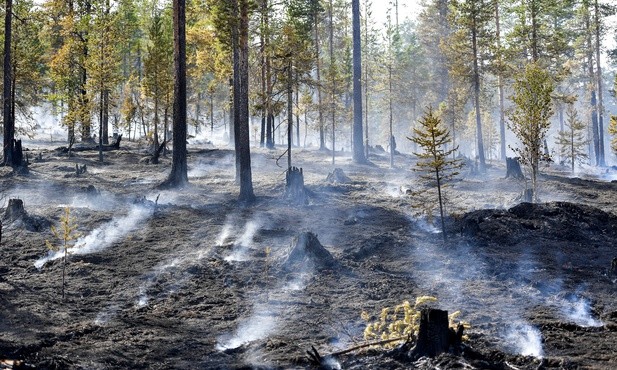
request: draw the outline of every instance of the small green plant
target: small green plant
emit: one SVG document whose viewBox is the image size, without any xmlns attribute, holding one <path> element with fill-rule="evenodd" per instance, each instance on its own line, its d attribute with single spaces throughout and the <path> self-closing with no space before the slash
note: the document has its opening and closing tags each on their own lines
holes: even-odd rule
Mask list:
<svg viewBox="0 0 617 370">
<path fill-rule="evenodd" d="M 71 217 L 69 206 L 64 209 L 64 213 L 60 218 L 60 227 L 58 228 L 52 225 L 51 231 L 55 239 L 56 239 L 61 243 L 55 244 L 46 239 L 46 246 L 51 250 L 55 252 L 62 251 L 63 255 L 62 284 L 62 297 L 65 298 L 65 281 L 67 257 L 70 252 L 69 250 L 75 247 L 75 242 L 81 235 L 77 230 L 76 218 Z"/>
<path fill-rule="evenodd" d="M 364 339 L 368 341 L 380 341 L 375 344 L 387 348 L 393 348 L 404 342 L 417 337 L 419 326 L 422 307 L 437 301 L 436 297 L 426 296 L 416 297 L 415 303 L 413 307 L 409 301 L 405 301 L 398 305 L 393 307 L 386 307 L 382 309 L 379 320 L 371 322 L 368 313 L 362 312 L 361 318 L 366 321 L 367 325 L 364 331 Z M 468 329 L 469 323 L 456 321 L 461 311 L 457 311 L 449 315 L 449 327 L 456 329 L 459 323 Z"/>
</svg>

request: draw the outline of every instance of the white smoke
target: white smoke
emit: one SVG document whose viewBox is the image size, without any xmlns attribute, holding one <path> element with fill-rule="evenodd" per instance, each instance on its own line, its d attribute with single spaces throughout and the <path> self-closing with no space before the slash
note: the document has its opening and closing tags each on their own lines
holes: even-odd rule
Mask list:
<svg viewBox="0 0 617 370">
<path fill-rule="evenodd" d="M 525 322 L 520 321 L 511 325 L 506 333 L 506 339 L 513 348 L 511 349 L 518 354 L 525 356 L 532 356 L 537 358 L 541 358 L 544 356 L 542 342 L 542 337 L 540 332 L 536 327 L 532 326 Z"/>
<path fill-rule="evenodd" d="M 223 337 L 219 338 L 219 342 L 215 348 L 220 351 L 237 348 L 245 344 L 268 337 L 277 327 L 279 312 L 275 312 L 268 304 L 259 304 L 254 307 L 252 316 L 242 321 L 233 335 L 229 337 Z"/>
<path fill-rule="evenodd" d="M 253 243 L 253 239 L 255 235 L 258 231 L 261 226 L 260 222 L 253 220 L 249 220 L 245 225 L 243 233 L 234 243 L 234 249 L 231 254 L 223 259 L 228 262 L 237 261 L 246 261 L 248 257 L 246 255 L 248 249 Z"/>
<path fill-rule="evenodd" d="M 569 320 L 577 325 L 585 327 L 599 327 L 605 325 L 600 321 L 595 319 L 591 313 L 591 306 L 589 300 L 579 296 L 575 296 L 570 299 L 563 300 L 561 308 L 561 313 Z"/>
<path fill-rule="evenodd" d="M 142 223 L 152 215 L 153 209 L 139 206 L 132 207 L 127 215 L 120 217 L 115 217 L 110 221 L 102 225 L 95 229 L 87 235 L 80 238 L 75 242 L 75 247 L 70 249 L 70 254 L 82 255 L 102 251 L 123 238 L 131 232 L 139 228 Z M 55 252 L 51 252 L 46 256 L 39 259 L 34 263 L 35 267 L 40 269 L 45 263 L 61 258 L 65 251 L 61 249 Z"/>
</svg>

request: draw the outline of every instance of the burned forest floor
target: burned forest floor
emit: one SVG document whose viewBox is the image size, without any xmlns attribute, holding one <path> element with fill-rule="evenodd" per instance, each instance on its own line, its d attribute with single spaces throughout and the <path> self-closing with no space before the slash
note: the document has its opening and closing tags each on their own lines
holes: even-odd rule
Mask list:
<svg viewBox="0 0 617 370">
<path fill-rule="evenodd" d="M 432 189 L 421 195 L 408 195 L 422 188 L 411 156 L 397 155 L 393 170 L 385 153 L 372 153 L 369 165 L 352 165 L 349 153 L 337 153 L 336 165 L 331 164 L 331 153 L 294 147 L 293 165 L 303 168 L 308 203 L 299 205 L 285 198 L 285 169 L 276 163 L 283 150 L 252 149 L 253 181 L 257 200 L 252 206 L 239 205 L 232 150 L 197 144 L 189 145 L 189 186 L 175 191 L 156 188 L 169 174 L 170 158 L 165 156 L 158 165 L 147 164 L 144 146 L 125 142 L 120 150 L 106 152 L 103 163 L 98 162 L 98 152 L 78 152 L 70 157 L 48 142 L 25 143 L 31 163 L 29 174 L 17 175 L 6 168 L 0 168 L 0 186 L 3 208 L 10 199 L 22 199 L 27 214 L 15 219 L 4 216 L 0 249 L 0 369 L 15 367 L 95 369 L 120 368 L 234 369 L 245 368 L 312 368 L 305 353 L 313 346 L 323 355 L 361 344 L 367 322 L 360 316 L 376 321 L 383 309 L 427 295 L 439 299 L 433 306 L 453 312 L 461 310 L 461 319 L 469 323 L 463 354 L 407 362 L 378 347 L 367 348 L 331 358 L 327 367 L 351 369 L 461 368 L 524 369 L 548 368 L 617 369 L 617 277 L 611 273 L 611 262 L 617 255 L 617 182 L 617 170 L 609 168 L 570 175 L 566 169 L 551 163 L 541 170 L 540 204 L 519 203 L 525 183 L 506 178 L 503 164 L 492 162 L 485 176 L 471 174 L 467 168 L 448 189 L 447 242 L 423 210 L 436 205 Z M 81 236 L 66 263 L 66 297 L 62 299 L 62 257 L 47 250 L 46 240 L 56 243 L 49 226 L 57 225 L 67 206 Z M 327 264 L 312 261 L 289 268 L 285 263 L 300 232 L 312 231 L 335 259 Z M 349 178 L 335 183 L 325 179 L 337 166 Z"/>
</svg>

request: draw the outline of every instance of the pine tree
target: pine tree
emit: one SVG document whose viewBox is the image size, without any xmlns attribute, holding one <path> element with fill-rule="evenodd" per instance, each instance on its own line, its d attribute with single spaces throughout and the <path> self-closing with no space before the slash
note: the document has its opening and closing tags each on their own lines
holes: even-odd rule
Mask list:
<svg viewBox="0 0 617 370">
<path fill-rule="evenodd" d="M 514 108 L 509 115 L 509 128 L 514 133 L 521 143 L 520 147 L 511 148 L 520 156 L 520 162 L 530 168 L 533 196 L 533 200 L 538 201 L 537 191 L 538 187 L 537 181 L 539 172 L 539 163 L 542 157 L 544 140 L 550 125 L 549 120 L 553 113 L 551 95 L 554 89 L 552 79 L 548 71 L 539 66 L 538 63 L 531 62 L 526 67 L 523 74 L 516 79 L 513 87 L 514 93 L 511 99 L 514 104 Z"/>
<path fill-rule="evenodd" d="M 112 10 L 109 0 L 98 0 L 92 4 L 94 12 L 88 39 L 88 54 L 85 67 L 88 71 L 88 76 L 86 88 L 89 96 L 87 100 L 90 104 L 97 104 L 96 108 L 99 124 L 99 161 L 103 161 L 102 145 L 108 143 L 109 110 L 111 94 L 115 91 L 120 80 L 119 48 L 115 45 L 120 34 L 117 23 L 116 12 Z"/>
<path fill-rule="evenodd" d="M 465 65 L 454 68 L 473 84 L 473 100 L 475 111 L 476 133 L 476 154 L 479 161 L 479 171 L 484 173 L 486 168 L 484 144 L 480 102 L 481 88 L 483 56 L 488 48 L 493 43 L 494 35 L 491 28 L 494 15 L 494 2 L 489 0 L 454 1 L 455 12 L 453 15 L 457 28 L 451 40 L 453 45 L 451 47 L 455 55 L 450 58 L 453 63 L 461 63 Z"/>
<path fill-rule="evenodd" d="M 571 165 L 571 171 L 574 173 L 575 163 L 582 163 L 583 160 L 587 158 L 586 149 L 587 144 L 586 135 L 586 125 L 578 118 L 578 114 L 572 102 L 570 102 L 567 107 L 566 116 L 565 130 L 558 133 L 556 144 L 558 145 L 561 159 L 565 163 L 569 162 Z"/>
<path fill-rule="evenodd" d="M 144 59 L 144 77 L 142 83 L 146 97 L 150 99 L 153 103 L 154 120 L 153 121 L 153 163 L 158 163 L 158 158 L 160 117 L 160 111 L 167 99 L 164 98 L 172 95 L 173 87 L 173 61 L 172 56 L 169 51 L 173 44 L 170 30 L 165 21 L 168 19 L 163 16 L 160 11 L 156 10 L 151 22 L 148 34 L 149 42 L 146 49 L 147 53 Z"/>
<path fill-rule="evenodd" d="M 462 163 L 458 160 L 447 158 L 458 149 L 456 147 L 447 149 L 451 141 L 449 132 L 443 125 L 440 118 L 434 112 L 430 105 L 419 122 L 419 126 L 413 130 L 414 134 L 410 140 L 417 144 L 423 151 L 419 153 L 414 153 L 418 158 L 416 171 L 422 172 L 421 178 L 428 183 L 436 186 L 440 213 L 443 238 L 447 239 L 444 216 L 444 186 L 457 175 Z"/>
</svg>

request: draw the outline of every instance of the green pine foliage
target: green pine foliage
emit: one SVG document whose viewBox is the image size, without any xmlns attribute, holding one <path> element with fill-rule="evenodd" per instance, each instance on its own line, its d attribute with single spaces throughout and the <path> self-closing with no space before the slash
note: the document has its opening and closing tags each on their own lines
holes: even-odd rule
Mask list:
<svg viewBox="0 0 617 370">
<path fill-rule="evenodd" d="M 77 230 L 76 218 L 71 216 L 70 208 L 66 207 L 64 210 L 64 214 L 60 217 L 60 225 L 59 229 L 54 226 L 51 227 L 51 231 L 54 238 L 59 241 L 59 244 L 55 244 L 46 239 L 46 246 L 53 251 L 61 251 L 63 255 L 62 282 L 62 297 L 65 298 L 65 283 L 67 256 L 71 253 L 70 250 L 75 247 L 75 242 L 81 235 Z"/>
<path fill-rule="evenodd" d="M 530 170 L 533 195 L 533 200 L 537 201 L 538 178 L 540 161 L 543 157 L 543 144 L 550 126 L 550 118 L 553 114 L 553 106 L 551 95 L 554 89 L 553 81 L 548 71 L 544 69 L 537 63 L 531 62 L 526 67 L 523 73 L 516 79 L 513 87 L 515 92 L 510 99 L 515 104 L 509 115 L 509 127 L 519 140 L 521 145 L 512 148 L 518 155 L 522 164 L 526 165 Z"/>
<path fill-rule="evenodd" d="M 575 163 L 581 164 L 588 158 L 587 149 L 588 140 L 586 138 L 586 132 L 587 128 L 585 124 L 578 118 L 578 114 L 572 103 L 569 103 L 566 113 L 567 119 L 565 125 L 565 130 L 558 133 L 556 144 L 558 145 L 560 157 L 563 163 L 569 163 L 571 166 L 571 171 L 574 173 Z"/>
<path fill-rule="evenodd" d="M 462 162 L 448 157 L 459 148 L 450 146 L 451 140 L 449 131 L 442 123 L 440 117 L 438 117 L 430 105 L 423 116 L 418 123 L 418 127 L 413 130 L 414 136 L 408 139 L 417 144 L 421 151 L 418 153 L 414 153 L 418 158 L 415 170 L 421 173 L 420 178 L 437 190 L 437 194 L 441 219 L 442 232 L 445 240 L 447 238 L 446 234 L 444 217 L 445 213 L 444 208 L 444 187 L 459 174 L 458 170 L 463 166 Z"/>
</svg>

